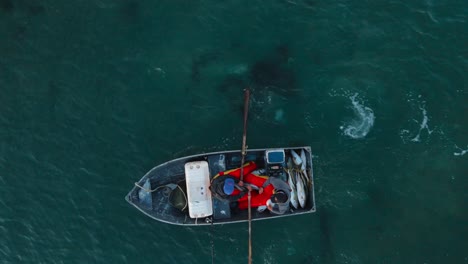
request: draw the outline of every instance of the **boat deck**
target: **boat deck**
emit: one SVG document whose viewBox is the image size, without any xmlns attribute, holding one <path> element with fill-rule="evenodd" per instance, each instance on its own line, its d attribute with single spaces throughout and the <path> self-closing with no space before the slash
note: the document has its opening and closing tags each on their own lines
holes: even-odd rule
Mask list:
<svg viewBox="0 0 468 264">
<path fill-rule="evenodd" d="M 181 225 L 199 225 L 222 224 L 240 222 L 245 222 L 248 218 L 248 214 L 247 210 L 240 210 L 231 204 L 213 197 L 213 216 L 195 219 L 189 217 L 188 210 L 181 211 L 173 206 L 169 203 L 169 196 L 171 192 L 177 185 L 185 191 L 185 175 L 184 166 L 187 162 L 198 161 L 207 161 L 209 166 L 210 178 L 211 179 L 220 172 L 241 167 L 241 155 L 240 151 L 227 151 L 197 155 L 176 159 L 157 166 L 147 173 L 138 183 L 142 187 L 148 179 L 152 190 L 150 202 L 144 200 L 141 194 L 148 193 L 140 188 L 135 186 L 126 197 L 127 201 L 148 216 L 156 220 L 172 224 Z M 267 210 L 259 213 L 255 207 L 251 209 L 253 221 L 315 212 L 315 203 L 313 173 L 312 162 L 312 155 L 310 147 L 298 147 L 296 148 L 283 148 L 287 158 L 291 156 L 290 149 L 298 151 L 305 149 L 307 163 L 306 167 L 306 171 L 311 180 L 307 187 L 308 190 L 305 208 L 294 209 L 291 205 L 291 210 L 283 215 L 272 214 Z M 254 161 L 257 165 L 257 170 L 264 169 L 268 175 L 268 170 L 265 158 L 265 151 L 268 149 L 259 149 L 257 150 L 248 150 L 245 158 L 245 162 Z M 279 177 L 286 181 L 288 175 L 284 170 L 282 174 L 276 173 L 273 177 Z M 140 191 L 145 193 L 140 194 Z"/>
</svg>

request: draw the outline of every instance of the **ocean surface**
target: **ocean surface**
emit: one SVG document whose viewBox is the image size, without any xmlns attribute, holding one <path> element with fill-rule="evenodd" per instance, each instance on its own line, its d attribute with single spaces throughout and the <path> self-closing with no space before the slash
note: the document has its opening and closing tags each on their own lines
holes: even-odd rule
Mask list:
<svg viewBox="0 0 468 264">
<path fill-rule="evenodd" d="M 252 93 L 247 141 L 250 148 L 311 145 L 313 153 L 317 206 L 316 214 L 253 223 L 253 262 L 261 263 L 468 263 L 468 2 L 453 0 L 328 1 L 310 0 L 252 1 L 164 0 L 100 0 L 54 1 L 0 0 L 0 263 L 247 263 L 248 224 L 192 228 L 173 226 L 150 219 L 125 202 L 124 197 L 136 181 L 155 165 L 178 157 L 220 150 L 241 148 L 243 89 L 250 86 Z"/>
</svg>

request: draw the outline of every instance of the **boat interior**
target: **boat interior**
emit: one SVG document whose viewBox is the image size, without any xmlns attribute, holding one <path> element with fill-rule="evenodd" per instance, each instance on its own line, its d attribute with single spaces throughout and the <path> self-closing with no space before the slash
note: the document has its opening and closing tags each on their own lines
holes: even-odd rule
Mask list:
<svg viewBox="0 0 468 264">
<path fill-rule="evenodd" d="M 157 166 L 147 173 L 135 186 L 126 197 L 127 201 L 145 214 L 156 220 L 177 225 L 200 225 L 223 224 L 248 221 L 248 210 L 239 209 L 236 202 L 230 202 L 211 194 L 209 186 L 212 179 L 220 173 L 240 168 L 242 164 L 242 156 L 240 151 L 226 151 L 197 155 L 176 159 Z M 315 202 L 311 147 L 297 147 L 294 148 L 256 149 L 246 151 L 244 164 L 248 162 L 254 162 L 257 166 L 255 173 L 268 177 L 277 177 L 287 182 L 293 170 L 299 170 L 300 166 L 295 161 L 302 152 L 303 165 L 304 175 L 303 179 L 305 194 L 305 204 L 296 208 L 291 204 L 289 209 L 286 213 L 279 215 L 271 213 L 268 209 L 264 210 L 260 208 L 251 208 L 252 221 L 261 220 L 316 212 Z M 190 168 L 199 168 L 201 172 L 191 172 Z M 294 178 L 295 181 L 300 178 Z"/>
</svg>

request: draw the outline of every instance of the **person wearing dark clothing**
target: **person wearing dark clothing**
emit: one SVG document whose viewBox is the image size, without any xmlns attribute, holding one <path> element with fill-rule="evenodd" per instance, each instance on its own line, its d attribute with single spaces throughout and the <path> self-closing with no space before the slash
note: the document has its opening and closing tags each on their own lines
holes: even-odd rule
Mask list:
<svg viewBox="0 0 468 264">
<path fill-rule="evenodd" d="M 291 189 L 289 185 L 281 179 L 273 177 L 269 177 L 267 181 L 265 181 L 263 185 L 259 190 L 260 195 L 264 188 L 271 184 L 273 185 L 274 189 L 273 193 L 270 198 L 266 203 L 267 208 L 269 209 L 271 213 L 278 214 L 283 214 L 289 210 L 290 196 Z"/>
</svg>

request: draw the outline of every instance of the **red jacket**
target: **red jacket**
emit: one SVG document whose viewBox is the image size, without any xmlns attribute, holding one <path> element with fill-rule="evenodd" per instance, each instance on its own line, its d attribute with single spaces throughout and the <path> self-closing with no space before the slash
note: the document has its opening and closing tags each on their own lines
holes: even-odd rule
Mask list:
<svg viewBox="0 0 468 264">
<path fill-rule="evenodd" d="M 253 162 L 249 162 L 244 165 L 244 177 L 243 181 L 254 185 L 260 188 L 266 180 L 268 178 L 264 176 L 258 176 L 252 173 L 258 166 Z M 257 190 L 252 190 L 251 195 L 251 207 L 253 208 L 265 205 L 267 201 L 273 193 L 274 187 L 270 184 L 264 188 L 262 194 L 259 194 Z M 224 175 L 229 175 L 236 178 L 240 179 L 240 168 L 232 170 L 221 172 L 213 178 L 221 177 Z M 248 193 L 238 199 L 238 205 L 239 209 L 248 209 Z M 236 195 L 240 193 L 236 188 L 231 195 Z"/>
</svg>

